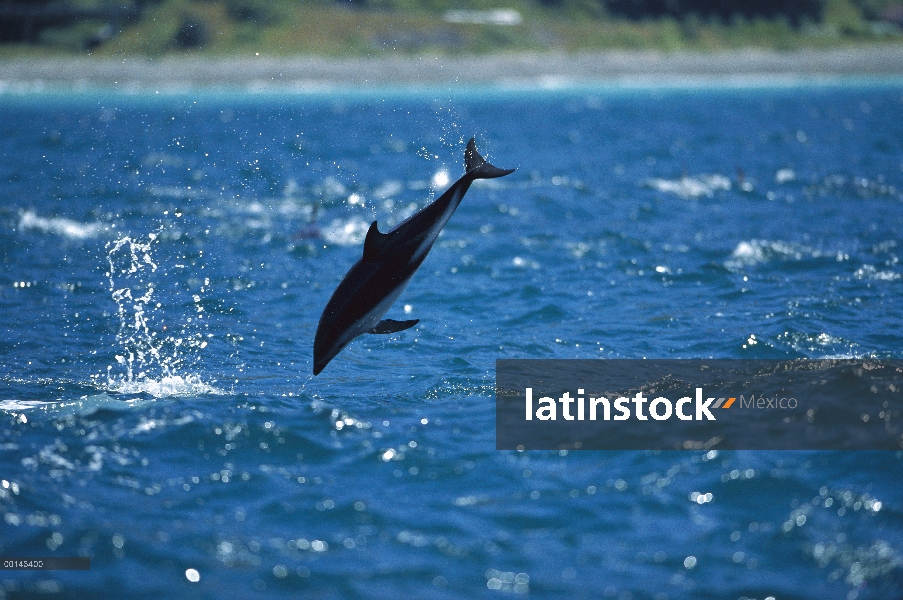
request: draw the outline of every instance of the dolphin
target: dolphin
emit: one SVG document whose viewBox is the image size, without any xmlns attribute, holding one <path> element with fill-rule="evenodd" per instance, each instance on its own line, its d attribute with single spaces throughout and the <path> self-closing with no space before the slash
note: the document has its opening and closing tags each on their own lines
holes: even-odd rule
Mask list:
<svg viewBox="0 0 903 600">
<path fill-rule="evenodd" d="M 320 318 L 314 341 L 314 375 L 319 374 L 332 359 L 355 338 L 365 333 L 386 334 L 402 331 L 417 324 L 420 319 L 401 321 L 382 318 L 400 295 L 424 260 L 444 227 L 475 180 L 501 177 L 512 173 L 515 169 L 500 169 L 485 161 L 476 150 L 475 140 L 471 138 L 465 149 L 465 174 L 436 200 L 408 218 L 387 233 L 380 233 L 375 220 L 371 225 L 365 238 L 362 257 L 352 266 L 331 297 Z"/>
</svg>

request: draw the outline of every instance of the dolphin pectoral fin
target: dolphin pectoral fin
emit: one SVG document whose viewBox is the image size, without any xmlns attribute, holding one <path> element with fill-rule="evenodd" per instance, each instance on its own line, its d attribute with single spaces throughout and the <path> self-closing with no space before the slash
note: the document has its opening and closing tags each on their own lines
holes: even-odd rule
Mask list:
<svg viewBox="0 0 903 600">
<path fill-rule="evenodd" d="M 384 234 L 378 231 L 377 221 L 373 221 L 368 231 L 364 242 L 363 257 L 363 262 L 373 262 L 378 259 L 380 253 L 389 234 Z"/>
<path fill-rule="evenodd" d="M 381 321 L 375 326 L 367 332 L 371 334 L 389 334 L 405 330 L 411 328 L 419 322 L 419 319 L 402 321 L 387 319 Z"/>
<path fill-rule="evenodd" d="M 475 139 L 471 138 L 466 147 L 465 152 L 465 170 L 467 174 L 472 175 L 474 179 L 485 179 L 501 177 L 514 172 L 514 169 L 501 169 L 487 162 L 478 152 L 475 145 Z"/>
</svg>

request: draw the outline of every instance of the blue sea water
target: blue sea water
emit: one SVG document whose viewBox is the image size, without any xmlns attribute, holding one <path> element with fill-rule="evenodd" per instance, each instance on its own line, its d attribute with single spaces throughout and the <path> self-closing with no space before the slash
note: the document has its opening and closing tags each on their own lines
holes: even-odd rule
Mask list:
<svg viewBox="0 0 903 600">
<path fill-rule="evenodd" d="M 903 452 L 677 452 L 495 451 L 495 360 L 501 358 L 746 358 L 901 357 L 903 310 L 903 85 L 896 81 L 771 86 L 589 87 L 536 91 L 490 88 L 298 95 L 225 92 L 146 94 L 96 91 L 0 95 L 0 556 L 90 556 L 90 571 L 0 571 L 0 597 L 569 598 L 797 598 L 903 598 Z M 484 157 L 516 174 L 475 184 L 388 318 L 421 320 L 414 330 L 356 339 L 317 378 L 312 375 L 312 339 L 323 307 L 362 247 L 364 233 L 375 218 L 383 232 L 431 200 L 463 172 L 463 145 L 473 134 Z"/>
</svg>

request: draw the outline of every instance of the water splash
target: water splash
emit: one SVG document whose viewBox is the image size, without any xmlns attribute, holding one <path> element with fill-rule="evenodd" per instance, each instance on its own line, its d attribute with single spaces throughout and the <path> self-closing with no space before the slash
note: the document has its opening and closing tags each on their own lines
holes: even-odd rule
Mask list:
<svg viewBox="0 0 903 600">
<path fill-rule="evenodd" d="M 116 340 L 119 350 L 115 357 L 118 365 L 125 372 L 115 373 L 112 365 L 107 367 L 107 390 L 119 393 L 146 393 L 156 397 L 186 396 L 222 392 L 203 382 L 200 376 L 184 372 L 193 368 L 199 359 L 199 352 L 208 345 L 202 333 L 191 330 L 192 317 L 186 317 L 178 331 L 171 331 L 163 318 L 158 318 L 163 305 L 155 299 L 158 265 L 154 262 L 152 250 L 160 238 L 161 229 L 148 235 L 146 242 L 126 236 L 106 244 L 109 269 L 106 274 L 112 298 L 116 304 L 119 324 Z M 196 294 L 192 296 L 195 323 L 203 320 L 204 312 L 200 296 Z"/>
</svg>

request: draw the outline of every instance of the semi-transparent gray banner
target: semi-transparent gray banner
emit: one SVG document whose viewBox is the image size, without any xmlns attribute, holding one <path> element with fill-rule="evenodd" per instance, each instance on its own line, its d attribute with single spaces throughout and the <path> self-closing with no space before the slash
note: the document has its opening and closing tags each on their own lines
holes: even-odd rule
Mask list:
<svg viewBox="0 0 903 600">
<path fill-rule="evenodd" d="M 782 360 L 498 360 L 496 364 L 497 449 L 570 449 L 647 450 L 665 449 L 896 450 L 903 448 L 903 360 L 862 359 Z"/>
</svg>

